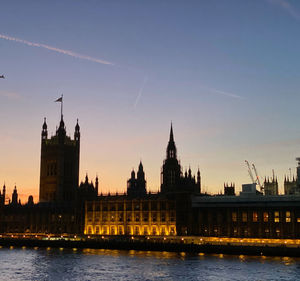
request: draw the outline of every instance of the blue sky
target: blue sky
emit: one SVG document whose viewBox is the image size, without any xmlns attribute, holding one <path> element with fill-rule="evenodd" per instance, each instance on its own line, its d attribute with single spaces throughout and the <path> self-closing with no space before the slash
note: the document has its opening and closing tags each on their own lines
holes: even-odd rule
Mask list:
<svg viewBox="0 0 300 281">
<path fill-rule="evenodd" d="M 141 159 L 144 164 L 149 189 L 154 191 L 159 188 L 160 170 L 165 154 L 171 119 L 174 126 L 175 139 L 183 168 L 190 166 L 195 171 L 199 167 L 202 173 L 203 185 L 206 191 L 214 193 L 220 191 L 224 182 L 235 182 L 239 191 L 242 183 L 250 182 L 244 160 L 255 163 L 261 176 L 271 175 L 274 168 L 280 182 L 281 191 L 284 174 L 296 165 L 295 159 L 300 149 L 300 127 L 297 122 L 299 114 L 300 58 L 300 2 L 291 0 L 211 1 L 101 1 L 97 0 L 65 1 L 11 1 L 1 2 L 0 17 L 0 73 L 5 75 L 6 79 L 0 81 L 0 181 L 5 181 L 10 192 L 16 182 L 22 195 L 37 194 L 39 181 L 40 134 L 43 117 L 47 117 L 49 131 L 54 133 L 59 120 L 59 105 L 52 102 L 63 93 L 67 131 L 72 134 L 78 117 L 82 132 L 81 155 L 81 179 L 87 171 L 92 178 L 99 174 L 102 191 L 124 191 L 131 170 Z M 7 37 L 19 39 L 27 42 L 7 41 Z M 56 48 L 63 51 L 50 50 L 44 47 Z M 87 55 L 91 60 L 79 58 Z M 30 42 L 40 46 L 30 46 Z M 103 64 L 99 60 L 112 63 Z"/>
</svg>

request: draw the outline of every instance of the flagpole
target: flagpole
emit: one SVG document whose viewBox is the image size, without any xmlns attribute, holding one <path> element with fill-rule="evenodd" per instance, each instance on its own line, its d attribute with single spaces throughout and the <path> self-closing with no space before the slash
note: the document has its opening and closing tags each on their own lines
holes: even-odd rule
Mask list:
<svg viewBox="0 0 300 281">
<path fill-rule="evenodd" d="M 63 120 L 63 95 L 62 93 L 61 100 L 62 98 L 61 103 L 61 120 Z"/>
</svg>

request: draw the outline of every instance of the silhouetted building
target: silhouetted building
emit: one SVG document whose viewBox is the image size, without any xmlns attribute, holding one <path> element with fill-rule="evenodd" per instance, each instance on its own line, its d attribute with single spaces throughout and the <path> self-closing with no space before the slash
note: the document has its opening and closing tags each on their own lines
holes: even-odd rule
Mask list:
<svg viewBox="0 0 300 281">
<path fill-rule="evenodd" d="M 300 194 L 300 193 L 297 187 L 297 182 L 294 177 L 294 175 L 292 179 L 288 177 L 285 177 L 284 182 L 284 194 L 287 195 L 291 195 Z"/>
<path fill-rule="evenodd" d="M 92 181 L 90 183 L 86 174 L 85 181 L 80 183 L 78 190 L 78 201 L 82 201 L 83 202 L 87 200 L 95 200 L 93 199 L 97 198 L 98 194 L 99 183 L 98 176 L 96 176 L 95 183 L 95 187 Z"/>
<path fill-rule="evenodd" d="M 224 182 L 224 195 L 227 196 L 235 196 L 235 184 L 231 183 L 231 185 L 227 184 L 229 183 L 225 184 Z"/>
<path fill-rule="evenodd" d="M 274 176 L 270 182 L 270 180 L 265 178 L 264 185 L 264 194 L 267 195 L 278 195 L 278 185 L 277 176 L 275 180 Z"/>
<path fill-rule="evenodd" d="M 166 158 L 164 161 L 161 171 L 161 193 L 165 194 L 184 193 L 188 193 L 201 194 L 201 178 L 199 168 L 197 174 L 197 181 L 192 174 L 190 167 L 187 173 L 186 171 L 184 177 L 182 174 L 182 169 L 180 163 L 177 158 L 177 151 L 174 139 L 173 132 L 172 123 L 171 125 L 169 141 L 167 147 L 166 154 Z"/>
<path fill-rule="evenodd" d="M 48 139 L 48 134 L 46 121 L 46 117 L 42 128 L 41 149 L 40 181 L 40 185 L 39 202 L 68 202 L 76 200 L 76 191 L 78 186 L 79 170 L 80 137 L 80 128 L 78 124 L 78 119 L 75 127 L 74 140 L 67 136 L 63 116 L 61 116 L 60 123 L 55 135 Z"/>
<path fill-rule="evenodd" d="M 145 174 L 143 168 L 142 162 L 140 162 L 137 174 L 137 177 L 135 177 L 135 173 L 133 169 L 131 173 L 131 177 L 127 182 L 127 194 L 129 197 L 136 198 L 141 198 L 145 196 L 147 194 L 146 189 L 146 185 Z"/>
</svg>

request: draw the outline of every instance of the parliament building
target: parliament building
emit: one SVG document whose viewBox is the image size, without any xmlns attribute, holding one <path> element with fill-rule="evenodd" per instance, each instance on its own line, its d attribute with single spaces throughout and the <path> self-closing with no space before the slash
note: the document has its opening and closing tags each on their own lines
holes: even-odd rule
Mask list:
<svg viewBox="0 0 300 281">
<path fill-rule="evenodd" d="M 65 123 L 61 114 L 61 120 L 54 136 L 49 138 L 46 118 L 42 124 L 39 199 L 38 203 L 33 203 L 33 197 L 29 195 L 28 202 L 22 204 L 18 198 L 18 193 L 16 185 L 9 201 L 5 184 L 0 192 L 0 233 L 11 233 L 53 235 L 130 236 L 181 236 L 263 238 L 300 238 L 300 163 L 298 163 L 297 176 L 293 178 L 285 178 L 284 185 L 285 195 L 278 195 L 278 183 L 277 178 L 265 179 L 263 192 L 258 192 L 255 184 L 243 185 L 241 194 L 236 195 L 235 184 L 224 185 L 224 194 L 211 195 L 201 192 L 201 178 L 200 169 L 194 175 L 190 168 L 184 172 L 178 159 L 172 124 L 166 149 L 165 159 L 162 164 L 160 190 L 154 194 L 147 189 L 145 173 L 142 162 L 140 162 L 136 173 L 133 169 L 127 183 L 127 191 L 123 194 L 111 194 L 103 195 L 97 176 L 93 183 L 86 174 L 85 180 L 79 183 L 80 155 L 80 127 L 77 120 L 74 130 L 74 139 L 67 136 Z"/>
</svg>

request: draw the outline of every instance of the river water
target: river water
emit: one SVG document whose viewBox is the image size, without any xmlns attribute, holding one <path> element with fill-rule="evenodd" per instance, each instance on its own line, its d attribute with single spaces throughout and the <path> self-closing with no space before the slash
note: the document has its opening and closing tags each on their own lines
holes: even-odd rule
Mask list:
<svg viewBox="0 0 300 281">
<path fill-rule="evenodd" d="M 27 248 L 6 248 L 4 247 L 0 249 L 0 280 L 93 280 L 214 280 L 291 280 L 300 280 L 300 259 L 284 257 L 261 257 L 193 254 L 137 251 L 99 250 L 87 249 L 81 250 L 77 249 Z"/>
</svg>

